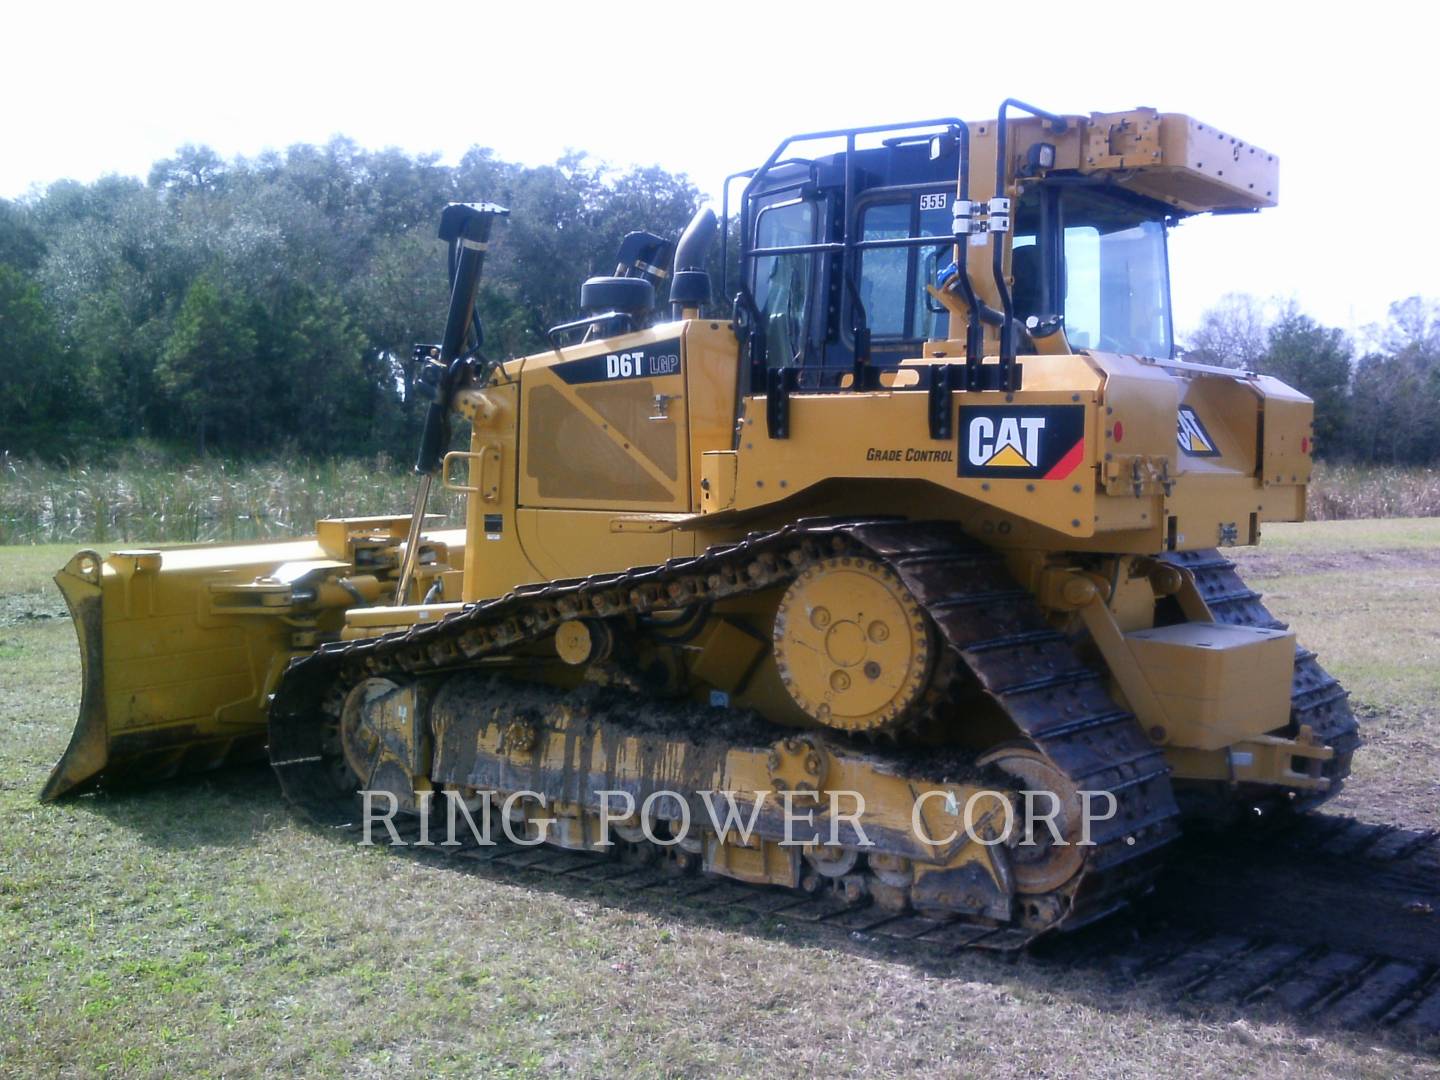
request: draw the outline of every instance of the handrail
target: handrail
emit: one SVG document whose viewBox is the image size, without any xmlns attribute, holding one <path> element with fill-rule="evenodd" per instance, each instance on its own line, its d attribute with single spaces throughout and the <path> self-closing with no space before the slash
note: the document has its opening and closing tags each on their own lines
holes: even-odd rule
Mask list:
<svg viewBox="0 0 1440 1080">
<path fill-rule="evenodd" d="M 839 253 L 841 257 L 841 280 L 850 293 L 855 347 L 856 387 L 864 383 L 862 368 L 868 365 L 868 333 L 865 311 L 853 278 L 854 256 L 864 242 L 855 240 L 856 216 L 854 212 L 855 155 L 857 137 L 881 132 L 912 131 L 924 128 L 944 129 L 934 134 L 951 134 L 960 143 L 957 184 L 962 199 L 968 197 L 969 159 L 969 127 L 957 117 L 945 118 L 837 129 L 792 135 L 783 140 L 760 167 L 750 172 L 743 194 L 740 216 L 740 272 L 742 280 L 748 260 L 770 254 L 791 253 Z M 833 243 L 786 246 L 794 250 L 752 248 L 752 200 L 758 186 L 782 161 L 782 156 L 793 145 L 844 137 L 844 210 L 842 238 L 838 246 Z M 722 241 L 722 260 L 728 253 L 728 199 L 730 182 L 746 173 L 737 173 L 727 178 L 722 205 L 727 241 Z M 884 246 L 905 246 L 944 245 L 944 238 L 921 237 Z M 972 328 L 967 337 L 974 338 L 979 326 L 974 303 L 970 304 Z M 959 285 L 968 302 L 974 299 L 968 277 Z M 784 163 L 811 164 L 815 162 L 788 158 Z M 751 385 L 756 385 L 763 372 L 752 372 Z M 809 326 L 801 348 L 808 346 Z M 963 244 L 959 258 L 964 260 Z"/>
</svg>

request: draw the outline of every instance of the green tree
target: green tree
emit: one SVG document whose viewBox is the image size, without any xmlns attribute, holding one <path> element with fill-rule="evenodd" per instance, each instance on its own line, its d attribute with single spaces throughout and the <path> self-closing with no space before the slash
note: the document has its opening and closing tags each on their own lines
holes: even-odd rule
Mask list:
<svg viewBox="0 0 1440 1080">
<path fill-rule="evenodd" d="M 1371 332 L 1381 347 L 1358 362 L 1351 397 L 1349 440 L 1355 454 L 1363 459 L 1398 464 L 1431 464 L 1440 459 L 1440 303 L 1414 296 L 1390 305 L 1388 324 Z"/>
<path fill-rule="evenodd" d="M 444 247 L 435 236 L 438 213 L 446 202 L 489 200 L 511 207 L 514 215 L 496 231 L 479 297 L 489 356 L 517 355 L 545 348 L 545 330 L 578 315 L 578 290 L 584 277 L 611 272 L 620 238 L 634 228 L 677 235 L 700 199 L 689 179 L 654 168 L 615 172 L 577 152 L 538 169 L 501 161 L 490 149 L 472 148 L 455 167 L 395 149 L 369 151 L 338 137 L 321 146 L 301 144 L 252 158 L 225 159 L 205 146 L 184 146 L 149 170 L 148 184 L 112 175 L 87 185 L 65 180 L 18 204 L 0 202 L 0 257 L 34 276 L 66 361 L 67 389 L 54 402 L 57 418 L 103 438 L 182 439 L 234 453 L 268 453 L 287 445 L 319 453 L 367 452 L 379 446 L 409 455 L 418 421 L 402 387 L 411 344 L 440 336 L 448 293 Z"/>
<path fill-rule="evenodd" d="M 231 442 L 253 408 L 264 405 L 253 397 L 253 368 L 256 352 L 256 336 L 239 305 L 232 300 L 207 276 L 201 276 L 188 288 L 156 367 L 158 385 L 194 433 L 198 452 L 204 454 L 212 443 Z"/>
<path fill-rule="evenodd" d="M 0 262 L 0 430 L 7 445 L 0 445 L 0 450 L 48 449 L 43 440 L 54 439 L 57 433 L 53 428 L 67 381 L 67 372 L 56 329 L 38 286 L 16 268 Z"/>
<path fill-rule="evenodd" d="M 27 208 L 11 201 L 0 199 L 0 263 L 7 264 L 26 273 L 33 273 L 41 263 L 45 247 L 42 235 Z"/>
<path fill-rule="evenodd" d="M 355 325 L 343 303 L 335 296 L 296 286 L 276 303 L 259 311 L 257 365 L 268 385 L 264 426 L 246 431 L 251 446 L 290 446 L 312 455 L 327 456 L 364 453 L 378 449 L 372 423 L 377 411 L 376 395 L 384 390 L 378 364 L 366 364 L 367 342 L 364 333 Z"/>
<path fill-rule="evenodd" d="M 1352 355 L 1350 344 L 1341 330 L 1325 327 L 1292 307 L 1268 328 L 1266 350 L 1258 359 L 1258 370 L 1280 379 L 1313 399 L 1315 403 L 1315 443 L 1319 454 L 1332 454 L 1343 451 Z"/>
<path fill-rule="evenodd" d="M 176 192 L 214 190 L 223 182 L 227 172 L 227 164 L 211 147 L 188 144 L 181 147 L 174 158 L 163 159 L 153 165 L 148 178 L 149 186 Z"/>
</svg>

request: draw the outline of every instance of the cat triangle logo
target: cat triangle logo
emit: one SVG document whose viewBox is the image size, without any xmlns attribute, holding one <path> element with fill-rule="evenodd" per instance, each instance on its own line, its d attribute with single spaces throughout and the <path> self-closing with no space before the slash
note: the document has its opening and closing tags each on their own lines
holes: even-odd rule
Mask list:
<svg viewBox="0 0 1440 1080">
<path fill-rule="evenodd" d="M 1030 468 L 1034 465 L 1029 461 L 1012 445 L 1007 445 L 993 455 L 983 464 L 987 467 L 1011 467 Z"/>
<path fill-rule="evenodd" d="M 1213 440 L 1195 410 L 1189 406 L 1181 406 L 1178 413 L 1178 442 L 1180 448 L 1186 455 L 1200 457 L 1217 456 L 1219 452 Z"/>
</svg>

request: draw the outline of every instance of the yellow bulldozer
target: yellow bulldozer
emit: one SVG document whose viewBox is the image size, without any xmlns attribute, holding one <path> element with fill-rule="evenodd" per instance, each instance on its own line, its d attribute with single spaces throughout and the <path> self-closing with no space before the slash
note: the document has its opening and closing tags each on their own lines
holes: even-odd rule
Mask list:
<svg viewBox="0 0 1440 1080">
<path fill-rule="evenodd" d="M 703 209 L 676 242 L 642 231 L 625 237 L 615 274 L 583 283 L 579 319 L 552 329 L 548 351 L 505 361 L 485 357 L 475 295 L 501 206 L 454 203 L 441 214 L 452 292 L 442 343 L 417 348 L 417 386 L 431 401 L 416 468 L 420 488 L 409 514 L 319 521 L 314 537 L 284 542 L 77 553 L 56 577 L 77 625 L 85 676 L 79 723 L 42 796 L 185 773 L 267 753 L 287 797 L 321 823 L 356 823 L 384 795 L 391 811 L 424 813 L 438 797 L 569 849 L 631 853 L 666 865 L 1010 931 L 1014 940 L 1093 921 L 1146 891 L 1183 824 L 1304 811 L 1338 792 L 1360 739 L 1343 690 L 1241 581 L 1220 548 L 1258 543 L 1264 522 L 1302 519 L 1312 456 L 1312 402 L 1273 377 L 1175 359 L 1166 230 L 1190 214 L 1255 211 L 1277 202 L 1275 156 L 1183 115 L 1153 111 L 1061 116 L 1009 99 L 993 121 L 936 120 L 805 134 L 786 139 L 762 164 L 727 180 L 722 219 Z M 433 480 L 466 494 L 465 528 L 432 529 L 426 502 Z M 698 810 L 719 791 L 753 828 L 731 830 Z M 1035 803 L 1044 828 L 1007 828 Z M 468 422 L 468 448 L 450 450 L 455 419 Z"/>
</svg>

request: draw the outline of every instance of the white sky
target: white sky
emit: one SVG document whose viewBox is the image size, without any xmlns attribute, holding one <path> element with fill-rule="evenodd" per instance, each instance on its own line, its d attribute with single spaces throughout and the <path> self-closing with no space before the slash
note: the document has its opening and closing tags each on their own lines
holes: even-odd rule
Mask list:
<svg viewBox="0 0 1440 1080">
<path fill-rule="evenodd" d="M 0 196 L 13 198 L 63 176 L 88 181 L 109 172 L 139 175 L 184 142 L 206 143 L 227 157 L 345 134 L 367 147 L 439 152 L 450 163 L 472 144 L 489 145 L 504 159 L 540 165 L 575 147 L 618 166 L 655 163 L 690 176 L 717 199 L 725 174 L 759 163 L 787 133 L 944 115 L 987 119 L 1008 94 L 1060 113 L 1118 110 L 1144 104 L 1193 115 L 1281 157 L 1281 206 L 1258 215 L 1190 220 L 1172 238 L 1176 323 L 1183 330 L 1227 290 L 1292 298 L 1321 321 L 1353 330 L 1383 318 L 1388 302 L 1416 293 L 1440 297 L 1436 111 L 1438 9 L 1426 3 L 1102 3 L 991 3 L 843 5 L 628 3 L 427 3 L 63 4 L 19 0 L 6 7 L 0 79 Z"/>
</svg>

